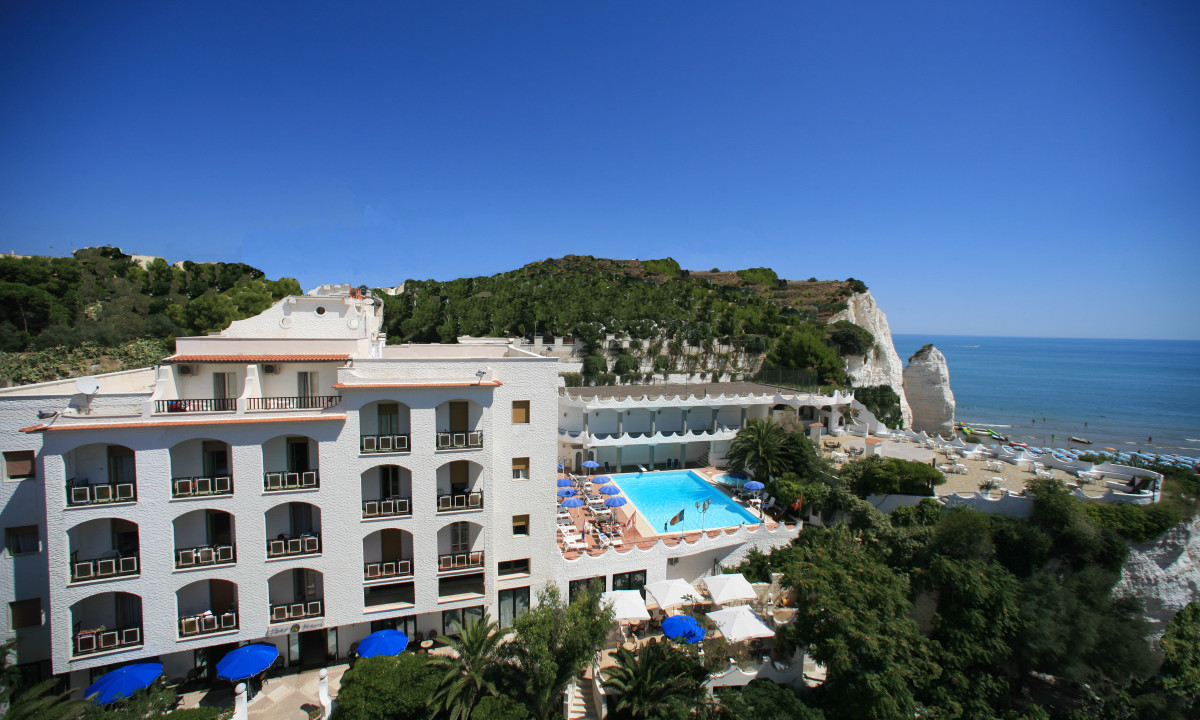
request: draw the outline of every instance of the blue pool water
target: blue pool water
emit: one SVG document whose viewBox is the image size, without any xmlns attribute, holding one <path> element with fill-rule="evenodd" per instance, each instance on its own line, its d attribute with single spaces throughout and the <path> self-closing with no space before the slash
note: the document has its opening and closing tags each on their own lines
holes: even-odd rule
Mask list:
<svg viewBox="0 0 1200 720">
<path fill-rule="evenodd" d="M 702 527 L 702 516 L 694 504 L 711 498 L 711 505 L 703 519 L 703 529 L 710 529 L 760 523 L 757 516 L 738 505 L 691 471 L 663 471 L 643 473 L 613 475 L 614 480 L 640 515 L 647 519 L 656 532 L 699 531 Z M 664 527 L 681 509 L 685 511 L 683 520 L 673 526 Z"/>
</svg>

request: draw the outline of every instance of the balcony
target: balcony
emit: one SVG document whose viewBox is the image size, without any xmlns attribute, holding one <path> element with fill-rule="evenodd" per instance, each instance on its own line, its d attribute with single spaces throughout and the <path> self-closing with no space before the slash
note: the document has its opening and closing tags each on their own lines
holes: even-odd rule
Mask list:
<svg viewBox="0 0 1200 720">
<path fill-rule="evenodd" d="M 90 484 L 85 481 L 72 479 L 68 481 L 66 488 L 67 506 L 82 506 L 99 504 L 137 502 L 136 482 L 115 482 Z"/>
<path fill-rule="evenodd" d="M 236 563 L 236 551 L 234 545 L 206 545 L 175 550 L 175 569 L 187 569 L 210 566 L 232 564 Z"/>
<path fill-rule="evenodd" d="M 437 499 L 437 513 L 463 510 L 478 510 L 483 508 L 483 491 L 439 493 Z"/>
<path fill-rule="evenodd" d="M 444 572 L 482 568 L 484 564 L 484 551 L 463 551 L 438 555 L 438 572 Z"/>
<path fill-rule="evenodd" d="M 73 560 L 70 566 L 72 583 L 140 575 L 140 567 L 139 558 L 136 554 L 122 555 L 113 551 L 111 557 L 107 557 L 88 560 Z"/>
<path fill-rule="evenodd" d="M 238 629 L 238 618 L 236 612 L 227 612 L 217 615 L 209 613 L 179 618 L 179 637 L 189 637 L 227 631 Z"/>
<path fill-rule="evenodd" d="M 436 450 L 479 449 L 483 448 L 483 431 L 450 432 L 437 432 L 436 437 Z"/>
<path fill-rule="evenodd" d="M 236 410 L 237 398 L 199 398 L 191 399 L 156 400 L 154 413 L 170 413 L 201 412 L 205 413 L 218 412 L 231 412 Z"/>
<path fill-rule="evenodd" d="M 276 411 L 287 410 L 301 410 L 324 409 L 333 407 L 340 403 L 341 397 L 337 395 L 323 396 L 316 395 L 312 396 L 285 396 L 248 398 L 247 410 L 272 410 Z"/>
<path fill-rule="evenodd" d="M 294 556 L 315 555 L 321 553 L 321 535 L 317 534 L 308 534 L 298 537 L 283 537 L 267 541 L 267 555 L 268 559 Z"/>
<path fill-rule="evenodd" d="M 172 478 L 172 499 L 225 495 L 233 495 L 231 476 L 210 477 L 206 476 Z"/>
<path fill-rule="evenodd" d="M 139 625 L 109 629 L 105 628 L 76 632 L 73 637 L 73 652 L 74 656 L 80 656 L 128 647 L 138 646 L 142 644 L 142 627 Z"/>
<path fill-rule="evenodd" d="M 413 573 L 411 558 L 402 558 L 393 561 L 368 563 L 364 564 L 364 581 L 370 581 L 391 578 L 411 577 Z"/>
<path fill-rule="evenodd" d="M 320 487 L 319 470 L 309 470 L 300 472 L 280 471 L 272 471 L 264 473 L 264 492 L 274 492 L 290 490 L 315 489 Z"/>
<path fill-rule="evenodd" d="M 281 604 L 273 604 L 269 605 L 271 623 L 285 622 L 323 616 L 323 604 L 322 600 L 307 601 Z"/>
<path fill-rule="evenodd" d="M 360 453 L 365 454 L 392 453 L 407 453 L 411 451 L 409 434 L 398 434 L 394 435 L 360 435 Z"/>
<path fill-rule="evenodd" d="M 362 519 L 409 516 L 412 514 L 410 497 L 396 497 L 383 500 L 362 501 Z"/>
</svg>

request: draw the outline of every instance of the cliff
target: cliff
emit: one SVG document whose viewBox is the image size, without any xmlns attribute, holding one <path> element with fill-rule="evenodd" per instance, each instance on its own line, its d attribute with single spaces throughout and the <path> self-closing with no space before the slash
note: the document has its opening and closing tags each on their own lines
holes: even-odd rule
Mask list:
<svg viewBox="0 0 1200 720">
<path fill-rule="evenodd" d="M 857 387 L 883 385 L 890 385 L 899 396 L 901 411 L 905 427 L 911 427 L 912 413 L 905 394 L 903 365 L 895 349 L 886 316 L 879 308 L 869 291 L 852 295 L 846 300 L 848 307 L 830 318 L 829 323 L 847 320 L 871 332 L 875 339 L 875 347 L 865 356 L 860 357 L 852 356 L 847 358 L 847 370 L 854 378 L 853 385 Z"/>
<path fill-rule="evenodd" d="M 1188 522 L 1177 525 L 1156 542 L 1131 545 L 1131 552 L 1123 570 L 1122 577 L 1114 591 L 1115 596 L 1128 595 L 1137 597 L 1143 602 L 1145 619 L 1153 625 L 1152 635 L 1157 638 L 1161 636 L 1171 618 L 1190 601 L 1200 598 L 1200 516 Z"/>
<path fill-rule="evenodd" d="M 953 435 L 955 418 L 955 399 L 951 390 L 948 367 L 944 355 L 931 344 L 926 344 L 909 358 L 907 366 L 903 372 L 904 393 L 912 412 L 912 430 L 948 436 Z"/>
</svg>

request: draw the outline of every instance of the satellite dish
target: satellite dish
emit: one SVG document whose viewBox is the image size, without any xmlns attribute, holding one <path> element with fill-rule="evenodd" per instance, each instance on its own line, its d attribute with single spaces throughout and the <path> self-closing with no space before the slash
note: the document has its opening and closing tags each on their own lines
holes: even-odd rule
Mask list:
<svg viewBox="0 0 1200 720">
<path fill-rule="evenodd" d="M 81 393 L 87 395 L 94 395 L 99 389 L 99 383 L 95 378 L 89 377 L 80 377 L 75 382 L 75 388 Z"/>
</svg>

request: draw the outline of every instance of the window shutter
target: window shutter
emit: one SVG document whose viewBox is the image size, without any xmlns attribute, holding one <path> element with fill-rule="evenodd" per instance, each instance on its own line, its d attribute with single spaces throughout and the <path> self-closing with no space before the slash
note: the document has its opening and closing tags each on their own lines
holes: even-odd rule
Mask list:
<svg viewBox="0 0 1200 720">
<path fill-rule="evenodd" d="M 529 423 L 530 409 L 528 399 L 521 401 L 514 401 L 512 408 L 512 423 Z"/>
<path fill-rule="evenodd" d="M 6 468 L 6 476 L 9 478 L 25 478 L 34 476 L 33 464 L 34 462 L 34 451 L 15 451 L 13 452 L 4 452 L 4 457 Z"/>
</svg>

